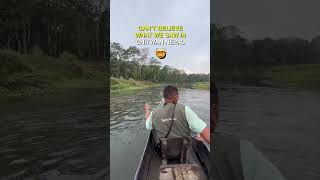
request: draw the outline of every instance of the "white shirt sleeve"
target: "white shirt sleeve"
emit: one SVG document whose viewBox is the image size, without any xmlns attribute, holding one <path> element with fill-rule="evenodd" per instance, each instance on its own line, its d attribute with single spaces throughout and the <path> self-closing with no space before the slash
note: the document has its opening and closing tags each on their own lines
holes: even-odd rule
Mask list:
<svg viewBox="0 0 320 180">
<path fill-rule="evenodd" d="M 152 112 L 151 112 L 148 118 L 145 123 L 146 129 L 151 130 L 153 129 L 152 124 Z"/>
<path fill-rule="evenodd" d="M 207 126 L 205 122 L 197 116 L 197 114 L 191 110 L 188 106 L 185 106 L 185 110 L 186 116 L 189 126 L 190 129 L 196 133 L 201 133 L 206 127 Z"/>
</svg>

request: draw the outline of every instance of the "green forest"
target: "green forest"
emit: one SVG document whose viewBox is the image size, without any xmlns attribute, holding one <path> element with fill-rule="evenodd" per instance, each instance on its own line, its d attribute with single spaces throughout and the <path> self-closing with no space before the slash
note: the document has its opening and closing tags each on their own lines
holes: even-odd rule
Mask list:
<svg viewBox="0 0 320 180">
<path fill-rule="evenodd" d="M 163 66 L 157 58 L 149 56 L 149 50 L 145 48 L 140 49 L 134 46 L 125 48 L 120 44 L 115 42 L 109 43 L 109 6 L 105 0 L 31 0 L 27 2 L 23 0 L 1 0 L 0 5 L 0 94 L 31 94 L 44 91 L 74 87 L 86 87 L 105 86 L 109 76 L 115 79 L 129 80 L 120 82 L 126 84 L 133 79 L 137 85 L 141 82 L 149 82 L 157 84 L 178 82 L 187 83 L 208 82 L 210 74 L 188 74 L 181 70 L 168 66 Z M 320 89 L 320 36 L 307 40 L 299 38 L 275 38 L 248 39 L 244 31 L 233 25 L 228 26 L 211 24 L 211 49 L 213 70 L 216 81 L 230 81 L 290 87 L 315 88 Z"/>
<path fill-rule="evenodd" d="M 0 44 L 1 49 L 11 49 L 23 54 L 27 54 L 32 53 L 32 50 L 39 48 L 46 54 L 50 56 L 58 57 L 64 52 L 68 52 L 76 55 L 80 58 L 93 57 L 101 57 L 106 54 L 107 38 L 107 32 L 108 14 L 104 0 L 31 0 L 27 1 L 21 0 L 2 0 L 0 3 L 1 26 L 0 37 L 1 35 Z"/>
<path fill-rule="evenodd" d="M 276 86 L 306 88 L 320 88 L 320 36 L 314 37 L 313 39 L 309 40 L 294 37 L 273 39 L 267 37 L 260 39 L 248 39 L 246 33 L 241 31 L 237 26 L 230 25 L 226 26 L 223 25 L 211 24 L 211 51 L 212 57 L 211 62 L 213 66 L 214 75 L 218 81 L 230 81 L 260 84 L 266 84 Z"/>
<path fill-rule="evenodd" d="M 110 71 L 111 77 L 119 78 L 130 79 L 155 82 L 156 83 L 169 82 L 179 82 L 183 83 L 194 82 L 208 82 L 211 74 L 188 74 L 183 71 L 173 67 L 167 66 L 169 65 L 162 66 L 161 61 L 154 57 L 150 57 L 148 48 L 144 48 L 140 49 L 135 46 L 131 46 L 126 49 L 119 43 L 114 42 L 110 44 Z"/>
<path fill-rule="evenodd" d="M 209 86 L 210 74 L 187 74 L 182 70 L 166 65 L 162 66 L 161 60 L 150 56 L 149 48 L 138 48 L 135 46 L 131 46 L 125 49 L 120 43 L 112 42 L 110 45 L 110 65 L 111 87 L 111 92 L 125 92 L 133 90 L 144 89 L 148 87 L 151 87 L 166 83 L 176 84 L 179 83 L 183 83 L 187 84 L 192 88 L 208 90 Z M 198 84 L 201 82 L 203 84 Z"/>
<path fill-rule="evenodd" d="M 23 0 L 1 0 L 0 5 L 0 94 L 14 93 L 18 94 L 31 93 L 46 90 L 50 90 L 60 87 L 79 86 L 87 87 L 105 85 L 107 67 L 106 60 L 108 54 L 109 28 L 108 30 L 109 17 L 108 4 L 103 0 L 31 0 L 27 1 Z"/>
</svg>

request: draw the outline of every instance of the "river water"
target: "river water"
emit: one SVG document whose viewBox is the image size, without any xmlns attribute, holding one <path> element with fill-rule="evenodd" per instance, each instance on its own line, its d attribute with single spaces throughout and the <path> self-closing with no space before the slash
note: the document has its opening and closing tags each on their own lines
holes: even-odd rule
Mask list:
<svg viewBox="0 0 320 180">
<path fill-rule="evenodd" d="M 288 180 L 320 180 L 320 143 L 319 139 L 320 135 L 320 93 L 307 91 L 282 89 L 263 87 L 245 86 L 225 84 L 220 86 L 220 116 L 217 130 L 224 133 L 237 135 L 254 143 L 258 149 L 262 151 L 268 159 L 270 159 L 281 171 Z"/>
<path fill-rule="evenodd" d="M 320 144 L 318 138 L 320 135 L 319 126 L 320 128 L 320 93 L 308 91 L 298 90 L 281 89 L 268 87 L 245 86 L 232 84 L 224 84 L 219 86 L 220 102 L 220 116 L 217 131 L 228 134 L 235 135 L 243 139 L 247 139 L 255 144 L 257 148 L 263 152 L 265 156 L 277 166 L 287 179 L 294 180 L 320 180 Z M 145 143 L 147 137 L 148 131 L 144 129 L 144 122 L 143 105 L 146 101 L 151 103 L 152 107 L 156 107 L 161 97 L 161 88 L 157 89 L 151 89 L 132 95 L 111 97 L 111 179 L 132 179 L 141 156 Z M 180 93 L 181 95 L 181 102 L 191 106 L 204 120 L 209 121 L 209 92 L 189 89 L 182 89 Z"/>
<path fill-rule="evenodd" d="M 0 179 L 24 179 L 38 176 L 40 174 L 64 174 L 83 175 L 90 174 L 103 179 L 108 171 L 108 161 L 107 130 L 109 123 L 106 114 L 108 100 L 105 94 L 105 89 L 92 89 L 79 92 L 71 92 L 67 94 L 32 97 L 10 102 L 0 103 Z M 220 92 L 220 120 L 217 130 L 224 133 L 237 135 L 254 143 L 281 171 L 289 180 L 320 180 L 320 144 L 318 139 L 320 123 L 320 94 L 316 92 L 298 90 L 294 90 L 224 84 L 219 86 Z M 154 88 L 123 96 L 111 96 L 110 146 L 111 152 L 111 179 L 132 179 L 140 159 L 144 147 L 148 132 L 144 127 L 143 105 L 146 101 L 151 104 L 152 108 L 156 107 L 161 99 L 162 88 Z M 205 121 L 209 122 L 209 91 L 186 89 L 180 89 L 181 102 L 191 107 Z"/>
<path fill-rule="evenodd" d="M 111 162 L 110 173 L 111 179 L 128 180 L 133 179 L 145 145 L 149 131 L 145 129 L 145 117 L 143 108 L 145 102 L 148 102 L 151 108 L 156 108 L 161 100 L 162 96 L 163 87 L 148 89 L 130 95 L 120 96 L 119 95 L 111 96 L 110 108 L 111 112 L 110 131 L 111 135 L 110 136 L 110 164 Z M 203 119 L 205 122 L 209 123 L 210 95 L 209 91 L 204 90 L 184 89 L 179 89 L 180 103 L 187 105 L 197 113 L 199 117 Z"/>
<path fill-rule="evenodd" d="M 108 170 L 108 157 L 107 134 L 108 122 L 106 118 L 108 100 L 106 94 L 105 88 L 100 89 L 91 89 L 60 94 L 41 96 L 33 96 L 4 103 L 0 102 L 0 179 L 33 179 L 39 176 L 76 175 L 80 175 L 77 179 L 91 175 L 100 179 L 106 177 Z"/>
</svg>

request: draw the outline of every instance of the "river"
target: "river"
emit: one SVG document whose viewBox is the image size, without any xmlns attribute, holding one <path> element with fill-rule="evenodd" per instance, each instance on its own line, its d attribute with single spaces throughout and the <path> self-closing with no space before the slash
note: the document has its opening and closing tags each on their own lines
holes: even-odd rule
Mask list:
<svg viewBox="0 0 320 180">
<path fill-rule="evenodd" d="M 163 87 L 156 88 L 148 89 L 129 95 L 117 95 L 111 96 L 111 104 L 110 108 L 111 112 L 110 131 L 111 135 L 110 136 L 110 164 L 111 162 L 110 172 L 111 179 L 119 179 L 128 180 L 133 179 L 145 145 L 149 131 L 145 129 L 145 117 L 143 108 L 146 101 L 151 105 L 151 108 L 156 108 L 161 100 L 162 96 Z M 187 105 L 197 113 L 199 117 L 203 119 L 205 122 L 209 123 L 210 96 L 210 92 L 206 90 L 182 89 L 179 89 L 180 103 Z"/>
<path fill-rule="evenodd" d="M 105 177 L 108 171 L 108 150 L 106 134 L 109 122 L 106 118 L 106 112 L 108 100 L 105 94 L 105 89 L 79 91 L 58 95 L 37 96 L 0 104 L 0 179 L 22 179 L 35 177 L 41 174 L 67 174 L 80 175 L 91 174 Z M 320 124 L 320 94 L 312 91 L 293 90 L 265 87 L 243 86 L 231 84 L 219 85 L 220 95 L 220 116 L 217 131 L 229 134 L 233 134 L 253 142 L 281 171 L 289 180 L 320 180 L 320 144 L 318 138 L 320 134 L 319 128 Z M 152 108 L 156 107 L 161 98 L 162 88 L 152 88 L 129 95 L 111 95 L 110 147 L 111 151 L 111 179 L 132 179 L 143 151 L 148 132 L 144 127 L 143 103 L 147 102 L 151 104 Z M 181 103 L 188 105 L 205 121 L 209 122 L 209 91 L 186 89 L 180 89 Z"/>
<path fill-rule="evenodd" d="M 90 89 L 66 93 L 50 95 L 42 95 L 22 98 L 12 101 L 0 104 L 0 179 L 34 179 L 40 176 L 77 175 L 77 179 L 91 175 L 99 179 L 103 179 L 107 176 L 108 170 L 108 156 L 107 135 L 108 121 L 106 117 L 108 101 L 105 88 L 99 89 Z"/>
<path fill-rule="evenodd" d="M 223 133 L 235 135 L 243 139 L 247 139 L 255 144 L 257 148 L 263 152 L 265 156 L 277 166 L 287 179 L 294 180 L 316 180 L 320 179 L 320 144 L 318 138 L 320 135 L 320 114 L 319 110 L 320 104 L 320 93 L 311 91 L 249 86 L 230 84 L 223 84 L 219 86 L 220 102 L 220 113 L 217 131 Z M 144 129 L 144 122 L 143 105 L 146 101 L 151 103 L 152 107 L 156 107 L 158 102 L 161 98 L 161 89 L 151 89 L 132 95 L 111 97 L 111 179 L 132 179 L 141 156 L 145 143 L 148 131 Z M 200 117 L 208 121 L 209 105 L 208 91 L 203 91 L 187 89 L 181 89 L 181 102 L 190 106 L 198 113 Z"/>
<path fill-rule="evenodd" d="M 229 134 L 233 134 L 250 141 L 254 143 L 258 149 L 262 151 L 281 171 L 288 180 L 320 180 L 320 142 L 318 138 L 320 137 L 320 93 L 316 92 L 297 90 L 282 89 L 266 87 L 243 86 L 230 84 L 219 85 L 220 93 L 220 116 L 217 131 Z"/>
</svg>

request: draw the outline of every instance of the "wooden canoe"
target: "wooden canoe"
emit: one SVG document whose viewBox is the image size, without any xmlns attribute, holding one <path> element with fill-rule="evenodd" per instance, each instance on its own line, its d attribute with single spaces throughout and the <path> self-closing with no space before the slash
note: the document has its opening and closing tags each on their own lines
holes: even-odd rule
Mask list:
<svg viewBox="0 0 320 180">
<path fill-rule="evenodd" d="M 197 179 L 201 180 L 205 180 L 209 179 L 209 163 L 210 165 L 209 156 L 209 151 L 210 151 L 209 147 L 202 142 L 198 141 L 194 139 L 191 140 L 192 147 L 189 148 L 188 162 L 192 162 L 196 167 L 192 166 L 190 163 L 186 164 L 182 164 L 178 165 L 178 169 L 175 165 L 167 165 L 164 169 L 162 165 L 162 160 L 159 154 L 154 150 L 153 145 L 153 138 L 152 131 L 149 135 L 147 142 L 145 146 L 144 151 L 137 169 L 134 180 L 159 180 L 166 179 L 171 180 L 169 179 L 176 180 L 186 180 L 192 179 L 197 180 Z M 194 169 L 197 173 L 194 174 Z"/>
</svg>

